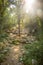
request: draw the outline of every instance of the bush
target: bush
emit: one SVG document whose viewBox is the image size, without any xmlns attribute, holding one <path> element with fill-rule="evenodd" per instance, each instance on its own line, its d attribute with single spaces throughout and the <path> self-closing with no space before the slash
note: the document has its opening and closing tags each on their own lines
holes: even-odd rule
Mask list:
<svg viewBox="0 0 43 65">
<path fill-rule="evenodd" d="M 5 61 L 7 53 L 9 52 L 9 48 L 10 47 L 6 46 L 7 45 L 2 42 L 0 42 L 0 62 L 1 64 L 4 60 Z"/>
<path fill-rule="evenodd" d="M 1 64 L 4 60 L 5 61 L 7 53 L 9 52 L 9 47 L 7 41 L 6 43 L 6 38 L 9 36 L 5 33 L 1 34 L 0 35 L 0 62 Z"/>
<path fill-rule="evenodd" d="M 24 65 L 43 65 L 43 41 L 40 41 L 40 42 L 29 44 L 25 45 L 25 52 L 22 57 L 22 62 L 23 60 Z M 33 63 L 32 59 L 33 61 L 34 59 L 34 64 L 31 63 Z"/>
</svg>

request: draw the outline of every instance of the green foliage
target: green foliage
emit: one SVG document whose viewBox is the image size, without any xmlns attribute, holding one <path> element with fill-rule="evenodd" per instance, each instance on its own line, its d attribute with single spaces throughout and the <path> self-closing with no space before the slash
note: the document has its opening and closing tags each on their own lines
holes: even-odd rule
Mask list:
<svg viewBox="0 0 43 65">
<path fill-rule="evenodd" d="M 14 39 L 11 44 L 18 45 L 20 41 L 16 39 Z"/>
<path fill-rule="evenodd" d="M 9 48 L 5 43 L 1 42 L 0 43 L 0 63 L 1 63 L 6 60 L 6 55 L 8 54 L 9 50 Z"/>
<path fill-rule="evenodd" d="M 39 38 L 40 40 L 39 42 L 36 43 L 29 44 L 25 46 L 25 53 L 23 54 L 23 57 L 21 58 L 21 61 L 23 61 L 24 65 L 32 65 L 32 59 L 35 59 L 37 62 L 38 65 L 43 65 L 43 41 L 42 41 L 43 40 L 43 19 L 39 18 L 39 17 L 37 17 L 34 19 L 33 18 L 31 19 L 32 18 L 24 13 L 23 9 L 24 7 L 23 7 L 23 4 L 24 4 L 22 0 L 15 0 L 15 3 L 14 0 L 0 0 L 0 64 L 4 59 L 9 49 L 9 47 L 4 43 L 4 40 L 6 40 L 7 37 L 8 37 L 8 34 L 4 33 L 5 30 L 8 30 L 16 25 L 15 24 L 18 24 L 19 25 L 19 33 L 20 33 L 20 25 L 21 25 L 21 21 L 22 21 L 23 26 L 25 26 L 26 25 L 26 27 L 28 27 L 28 31 L 30 26 L 30 32 L 32 32 L 34 27 L 34 30 L 37 29 L 37 31 L 35 31 L 34 33 L 31 33 L 31 34 L 34 34 L 36 36 L 36 38 Z M 12 41 L 11 44 L 18 44 L 19 42 L 18 40 L 13 40 L 13 41 L 11 40 L 10 41 Z M 9 5 L 14 5 L 15 6 L 15 8 L 11 7 Z M 30 22 L 32 22 L 32 24 L 30 24 L 28 25 L 29 20 Z M 14 16 L 10 16 L 10 14 L 13 14 L 14 13 Z M 23 24 L 23 22 L 26 22 L 25 25 Z M 33 23 L 33 21 L 36 23 Z M 7 8 L 9 8 L 8 10 Z M 36 20 L 36 19 L 38 19 Z M 29 18 L 30 17 L 30 18 Z M 31 20 L 30 19 L 31 19 Z M 26 24 L 27 24 L 27 25 Z M 24 28 L 24 27 L 23 27 Z"/>
<path fill-rule="evenodd" d="M 43 65 L 43 40 L 42 42 L 34 43 L 26 45 L 25 46 L 25 52 L 22 57 L 22 62 L 23 60 L 24 65 L 32 65 L 32 59 L 36 60 L 37 62 L 37 64 L 35 65 Z"/>
<path fill-rule="evenodd" d="M 8 34 L 7 34 L 4 32 L 0 34 L 0 63 L 1 63 L 6 60 L 6 55 L 8 54 L 9 50 L 9 46 L 7 42 L 6 41 L 6 40 L 8 36 Z"/>
<path fill-rule="evenodd" d="M 0 42 L 3 42 L 5 38 L 6 39 L 8 36 L 8 34 L 3 32 L 3 33 L 0 34 Z"/>
</svg>

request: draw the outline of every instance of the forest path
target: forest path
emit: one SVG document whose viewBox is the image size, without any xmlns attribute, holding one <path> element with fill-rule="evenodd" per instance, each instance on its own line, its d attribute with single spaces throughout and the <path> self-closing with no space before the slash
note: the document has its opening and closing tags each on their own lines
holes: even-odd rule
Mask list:
<svg viewBox="0 0 43 65">
<path fill-rule="evenodd" d="M 30 40 L 30 42 L 34 40 L 32 36 L 27 37 L 27 36 L 26 34 L 24 38 L 24 35 L 21 35 L 21 37 L 15 36 L 17 37 L 13 37 L 16 35 L 13 34 L 8 35 L 11 36 L 9 37 L 17 40 L 20 42 L 17 42 L 16 46 L 14 43 L 10 48 L 10 51 L 7 53 L 9 53 L 7 57 L 6 55 L 6 61 L 1 64 L 2 65 L 23 65 L 23 63 L 19 61 L 19 57 L 21 57 L 24 52 L 24 48 L 23 48 L 25 43 L 28 42 L 28 44 Z M 11 39 L 10 41 L 12 41 Z M 23 36 L 23 37 L 22 38 L 22 36 Z M 11 45 L 11 44 L 10 43 L 10 45 Z M 22 60 L 22 59 L 21 58 L 21 60 Z"/>
<path fill-rule="evenodd" d="M 20 45 L 16 45 L 12 46 L 11 51 L 10 49 L 9 56 L 7 58 L 6 62 L 5 62 L 0 65 L 24 65 L 19 61 L 19 57 L 22 56 L 22 52 L 23 48 L 22 49 L 22 44 L 18 44 Z"/>
</svg>

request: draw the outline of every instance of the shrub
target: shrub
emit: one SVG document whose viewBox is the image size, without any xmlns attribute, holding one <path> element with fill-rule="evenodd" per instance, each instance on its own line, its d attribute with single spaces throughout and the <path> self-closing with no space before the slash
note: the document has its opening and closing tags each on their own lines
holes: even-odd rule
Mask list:
<svg viewBox="0 0 43 65">
<path fill-rule="evenodd" d="M 40 41 L 40 42 L 29 44 L 25 45 L 25 50 L 24 48 L 25 52 L 22 57 L 21 57 L 24 64 L 25 65 L 32 65 L 32 61 L 33 59 L 35 63 L 33 64 L 36 65 L 43 65 L 43 41 Z"/>
<path fill-rule="evenodd" d="M 7 53 L 9 52 L 9 47 L 7 41 L 6 43 L 6 38 L 9 36 L 6 34 L 0 34 L 0 62 L 1 64 L 4 60 L 5 61 Z"/>
<path fill-rule="evenodd" d="M 9 52 L 9 47 L 7 46 L 2 42 L 0 42 L 0 62 L 1 64 L 4 60 L 5 61 L 7 53 Z"/>
</svg>

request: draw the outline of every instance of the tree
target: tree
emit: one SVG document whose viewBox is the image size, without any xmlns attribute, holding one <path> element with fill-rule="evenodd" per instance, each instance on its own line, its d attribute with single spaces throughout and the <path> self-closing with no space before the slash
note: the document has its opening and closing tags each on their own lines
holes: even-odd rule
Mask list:
<svg viewBox="0 0 43 65">
<path fill-rule="evenodd" d="M 20 23 L 22 16 L 23 7 L 24 3 L 22 0 L 17 0 L 16 6 L 17 12 L 16 12 L 18 20 L 19 30 L 19 37 L 20 35 Z"/>
<path fill-rule="evenodd" d="M 8 0 L 4 1 L 6 0 L 0 0 L 0 34 L 1 32 L 3 27 L 4 19 L 4 13 L 6 9 L 7 6 L 8 8 L 9 2 L 8 4 Z"/>
</svg>

